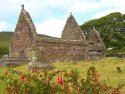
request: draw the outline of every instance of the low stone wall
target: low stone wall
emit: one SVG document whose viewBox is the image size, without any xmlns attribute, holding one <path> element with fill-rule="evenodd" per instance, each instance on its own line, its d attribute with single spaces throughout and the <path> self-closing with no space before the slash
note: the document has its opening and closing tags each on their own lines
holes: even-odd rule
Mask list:
<svg viewBox="0 0 125 94">
<path fill-rule="evenodd" d="M 30 61 L 26 58 L 12 57 L 3 57 L 0 61 L 0 67 L 8 65 L 15 65 L 13 66 L 24 64 L 29 62 Z"/>
<path fill-rule="evenodd" d="M 125 54 L 106 54 L 106 57 L 114 57 L 121 58 L 125 58 Z"/>
</svg>

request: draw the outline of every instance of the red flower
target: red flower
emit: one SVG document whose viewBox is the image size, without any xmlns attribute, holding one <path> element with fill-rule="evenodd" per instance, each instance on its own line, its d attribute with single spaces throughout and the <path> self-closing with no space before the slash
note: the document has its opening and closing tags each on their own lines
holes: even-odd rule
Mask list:
<svg viewBox="0 0 125 94">
<path fill-rule="evenodd" d="M 119 90 L 116 88 L 112 91 L 112 94 L 121 94 Z"/>
<path fill-rule="evenodd" d="M 20 78 L 23 83 L 26 81 L 26 77 L 23 75 L 21 75 L 21 78 Z"/>
<path fill-rule="evenodd" d="M 38 71 L 36 69 L 32 69 L 31 71 L 32 73 L 36 73 Z"/>
<path fill-rule="evenodd" d="M 23 92 L 23 94 L 29 94 L 27 92 Z"/>
<path fill-rule="evenodd" d="M 56 89 L 52 86 L 50 89 L 51 94 L 54 94 L 55 90 Z"/>
<path fill-rule="evenodd" d="M 6 92 L 11 92 L 11 87 L 8 85 L 6 89 L 8 91 Z"/>
<path fill-rule="evenodd" d="M 58 84 L 62 85 L 64 82 L 63 78 L 62 77 L 61 75 L 60 77 L 58 76 L 57 80 Z"/>
<path fill-rule="evenodd" d="M 15 88 L 15 92 L 18 93 L 19 91 L 19 87 L 16 86 Z"/>
<path fill-rule="evenodd" d="M 96 83 L 99 83 L 99 75 L 100 74 L 96 73 L 95 80 Z"/>
</svg>

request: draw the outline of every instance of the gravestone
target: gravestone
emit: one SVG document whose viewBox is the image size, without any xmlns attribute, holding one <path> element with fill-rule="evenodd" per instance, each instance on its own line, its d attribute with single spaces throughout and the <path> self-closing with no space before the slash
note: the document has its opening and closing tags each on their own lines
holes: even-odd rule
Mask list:
<svg viewBox="0 0 125 94">
<path fill-rule="evenodd" d="M 49 69 L 49 70 L 55 68 L 53 64 L 48 61 L 44 56 L 42 59 L 43 60 L 37 61 L 37 58 L 35 52 L 33 50 L 33 56 L 30 62 L 29 63 L 29 70 L 32 69 L 40 69 L 44 70 Z"/>
<path fill-rule="evenodd" d="M 121 67 L 115 67 L 117 68 L 117 72 L 119 73 L 123 72 L 121 70 Z"/>
</svg>

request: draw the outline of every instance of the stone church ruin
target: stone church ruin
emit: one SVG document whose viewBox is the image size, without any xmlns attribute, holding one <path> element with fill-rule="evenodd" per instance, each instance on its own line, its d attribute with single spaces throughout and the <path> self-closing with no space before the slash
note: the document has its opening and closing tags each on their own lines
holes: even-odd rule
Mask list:
<svg viewBox="0 0 125 94">
<path fill-rule="evenodd" d="M 66 23 L 62 32 L 61 38 L 45 38 L 39 37 L 36 31 L 35 25 L 34 25 L 32 20 L 28 12 L 24 9 L 24 5 L 22 5 L 22 7 L 17 24 L 11 42 L 10 49 L 11 57 L 18 57 L 23 59 L 26 58 L 27 60 L 31 60 L 33 56 L 32 54 L 34 51 L 38 62 L 40 61 L 44 62 L 49 61 L 47 62 L 64 61 L 75 61 L 88 60 L 94 59 L 101 58 L 105 57 L 105 45 L 104 45 L 99 33 L 97 32 L 95 28 L 93 28 L 93 29 L 89 35 L 88 39 L 81 29 L 77 22 L 72 14 L 68 17 Z M 48 26 L 49 28 L 49 25 Z"/>
</svg>

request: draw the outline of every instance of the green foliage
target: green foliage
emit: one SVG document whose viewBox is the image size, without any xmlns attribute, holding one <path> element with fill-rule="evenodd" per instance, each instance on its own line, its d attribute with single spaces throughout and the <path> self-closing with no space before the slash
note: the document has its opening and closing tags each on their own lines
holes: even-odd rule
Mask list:
<svg viewBox="0 0 125 94">
<path fill-rule="evenodd" d="M 125 41 L 124 43 L 125 39 L 125 14 L 122 14 L 118 12 L 114 12 L 116 13 L 111 13 L 108 15 L 101 18 L 88 21 L 81 25 L 82 30 L 85 32 L 89 33 L 93 26 L 95 26 L 98 32 L 100 32 L 100 34 L 107 48 L 122 49 L 124 46 L 125 48 Z"/>
<path fill-rule="evenodd" d="M 0 56 L 1 58 L 4 54 L 8 54 L 9 52 L 9 51 L 8 47 L 0 47 Z"/>
<path fill-rule="evenodd" d="M 100 81 L 98 72 L 96 70 L 93 66 L 89 68 L 87 73 L 87 77 L 86 79 L 82 78 L 76 70 L 72 70 L 68 72 L 66 70 L 62 70 L 50 71 L 42 71 L 34 69 L 33 69 L 27 74 L 25 74 L 16 70 L 14 70 L 10 69 L 5 71 L 3 76 L 0 79 L 2 79 L 4 82 L 6 87 L 5 94 L 121 94 L 120 88 L 121 90 L 122 86 L 123 85 L 121 85 L 117 87 L 113 87 L 105 83 Z"/>
<path fill-rule="evenodd" d="M 4 54 L 8 54 L 9 52 L 9 48 L 11 37 L 12 39 L 13 32 L 0 32 L 0 56 L 1 58 Z"/>
</svg>

